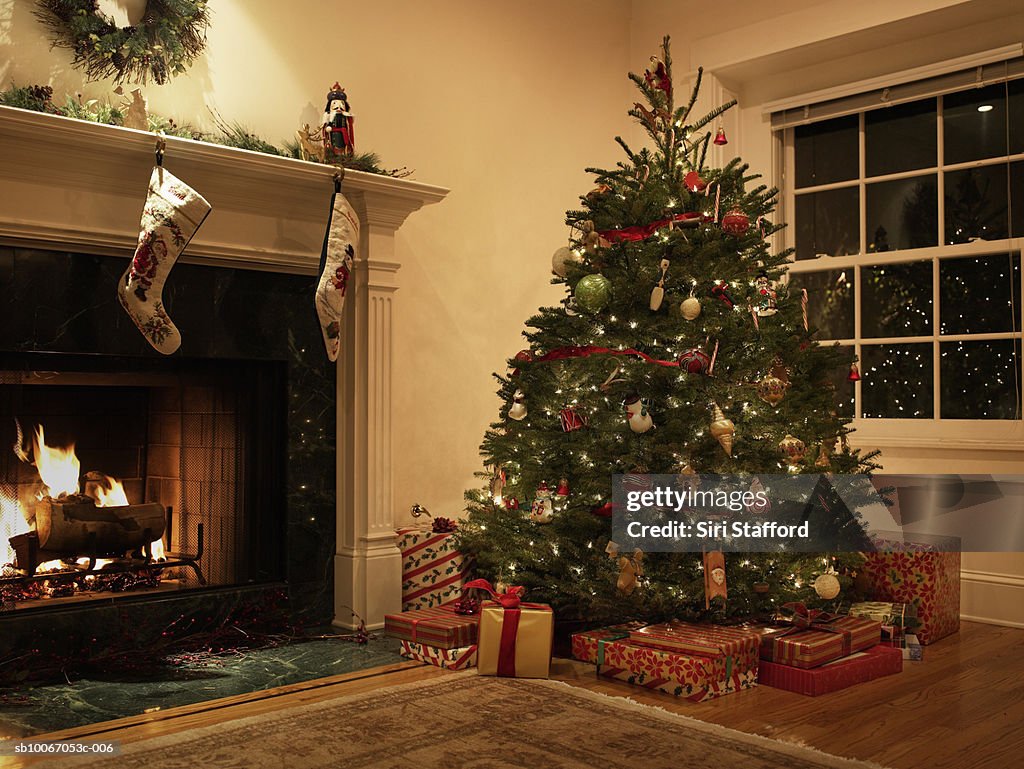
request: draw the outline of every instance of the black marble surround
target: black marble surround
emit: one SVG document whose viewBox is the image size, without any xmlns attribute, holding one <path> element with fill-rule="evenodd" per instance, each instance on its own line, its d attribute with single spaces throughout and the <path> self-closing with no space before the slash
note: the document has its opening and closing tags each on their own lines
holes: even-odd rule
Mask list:
<svg viewBox="0 0 1024 769">
<path fill-rule="evenodd" d="M 182 334 L 182 347 L 173 356 L 195 360 L 236 359 L 282 361 L 287 367 L 287 444 L 286 496 L 279 534 L 285 538 L 285 573 L 283 582 L 193 591 L 157 598 L 124 596 L 44 611 L 19 611 L 0 613 L 0 679 L 20 676 L 26 653 L 80 659 L 105 652 L 114 644 L 143 645 L 167 632 L 196 633 L 238 617 L 257 617 L 262 602 L 277 604 L 281 594 L 288 598 L 283 623 L 313 626 L 330 621 L 333 605 L 333 561 L 335 534 L 335 370 L 327 361 L 313 305 L 314 277 L 178 263 L 174 268 L 164 289 L 164 304 Z M 150 347 L 118 303 L 115 287 L 128 262 L 123 258 L 21 248 L 0 248 L 0 350 L 89 354 L 164 358 Z"/>
</svg>

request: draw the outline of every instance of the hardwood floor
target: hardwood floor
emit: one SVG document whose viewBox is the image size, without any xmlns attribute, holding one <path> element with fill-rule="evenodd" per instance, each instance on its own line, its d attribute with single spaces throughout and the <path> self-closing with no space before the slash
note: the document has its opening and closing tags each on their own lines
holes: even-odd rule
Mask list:
<svg viewBox="0 0 1024 769">
<path fill-rule="evenodd" d="M 593 666 L 569 660 L 554 660 L 551 677 L 590 690 L 634 700 L 747 732 L 808 745 L 830 753 L 874 761 L 894 769 L 954 769 L 980 767 L 1024 767 L 1024 630 L 964 622 L 960 634 L 926 648 L 925 661 L 905 664 L 904 672 L 815 699 L 764 686 L 697 704 L 595 677 Z M 444 675 L 446 671 L 410 662 L 219 700 L 43 735 L 40 739 L 110 739 L 126 743 L 298 705 Z M 0 769 L 19 769 L 35 762 L 14 757 L 0 757 Z"/>
</svg>

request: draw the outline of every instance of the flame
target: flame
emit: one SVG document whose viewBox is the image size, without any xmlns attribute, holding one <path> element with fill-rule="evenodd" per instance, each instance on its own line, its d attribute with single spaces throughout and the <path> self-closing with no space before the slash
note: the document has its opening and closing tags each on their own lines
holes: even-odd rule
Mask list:
<svg viewBox="0 0 1024 769">
<path fill-rule="evenodd" d="M 34 464 L 45 487 L 44 494 L 54 498 L 76 494 L 79 488 L 80 463 L 74 452 L 74 443 L 65 448 L 47 446 L 45 442 L 44 429 L 42 425 L 38 425 L 34 441 Z"/>
<path fill-rule="evenodd" d="M 95 503 L 97 507 L 105 507 L 128 506 L 129 504 L 123 485 L 117 480 L 109 476 L 103 475 L 97 482 L 95 486 Z"/>
</svg>

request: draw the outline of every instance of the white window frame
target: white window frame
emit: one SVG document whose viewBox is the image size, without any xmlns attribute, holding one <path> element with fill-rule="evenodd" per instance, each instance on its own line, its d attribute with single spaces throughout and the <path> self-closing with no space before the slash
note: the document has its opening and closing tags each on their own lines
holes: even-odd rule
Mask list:
<svg viewBox="0 0 1024 769">
<path fill-rule="evenodd" d="M 839 343 L 853 348 L 859 360 L 863 345 L 931 343 L 933 359 L 933 416 L 929 418 L 862 418 L 862 380 L 855 382 L 855 417 L 851 426 L 857 430 L 857 444 L 933 448 L 950 440 L 966 449 L 1019 450 L 1024 447 L 1024 420 L 972 419 L 944 419 L 941 415 L 941 344 L 946 342 L 1018 339 L 1024 349 L 1024 331 L 974 334 L 942 334 L 941 329 L 940 261 L 975 256 L 993 256 L 1024 251 L 1024 238 L 1019 237 L 944 246 L 944 184 L 946 171 L 1007 164 L 1024 160 L 1024 153 L 946 165 L 943 156 L 943 96 L 937 94 L 937 166 L 866 178 L 865 169 L 865 108 L 858 111 L 859 174 L 855 180 L 800 188 L 799 193 L 788 180 L 795 179 L 795 125 L 773 131 L 773 152 L 777 186 L 782 190 L 778 220 L 793 223 L 797 195 L 853 187 L 859 190 L 860 243 L 857 254 L 800 260 L 790 257 L 789 274 L 811 273 L 826 270 L 845 270 L 854 276 L 854 337 L 842 339 L 820 339 L 824 344 Z M 861 336 L 861 273 L 864 268 L 921 261 L 932 262 L 932 331 L 930 335 L 878 338 Z M 866 225 L 866 184 L 931 175 L 937 179 L 939 246 L 882 252 L 868 252 Z M 775 235 L 774 248 L 781 249 L 795 247 L 795 227 L 790 226 Z M 1024 295 L 1024 274 L 1023 270 L 1018 296 Z M 1023 362 L 1018 375 L 1024 384 Z M 871 376 L 862 367 L 862 376 Z"/>
</svg>

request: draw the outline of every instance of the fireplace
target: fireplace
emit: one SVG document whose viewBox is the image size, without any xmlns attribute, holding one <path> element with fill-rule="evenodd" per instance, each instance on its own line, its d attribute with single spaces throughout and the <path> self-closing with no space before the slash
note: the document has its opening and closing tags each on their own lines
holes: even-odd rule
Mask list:
<svg viewBox="0 0 1024 769">
<path fill-rule="evenodd" d="M 0 594 L 8 608 L 51 608 L 85 594 L 181 590 L 271 582 L 283 579 L 284 506 L 287 365 L 282 361 L 198 360 L 32 353 L 0 353 L 0 446 L 10 447 L 0 453 L 0 564 L 10 564 L 0 576 Z"/>
</svg>

